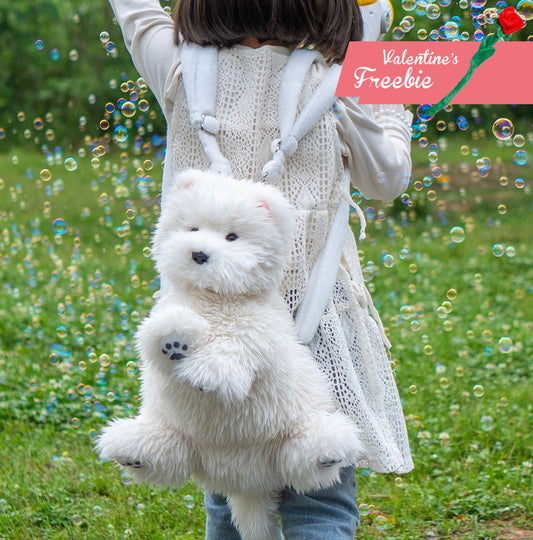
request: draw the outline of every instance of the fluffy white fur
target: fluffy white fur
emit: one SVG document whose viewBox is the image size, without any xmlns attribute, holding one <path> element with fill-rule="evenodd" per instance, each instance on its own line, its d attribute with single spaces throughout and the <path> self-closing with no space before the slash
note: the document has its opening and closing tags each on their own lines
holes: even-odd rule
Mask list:
<svg viewBox="0 0 533 540">
<path fill-rule="evenodd" d="M 164 209 L 154 237 L 153 253 L 159 273 L 172 289 L 160 299 L 137 332 L 137 349 L 142 362 L 141 396 L 143 401 L 137 418 L 114 420 L 104 431 L 97 444 L 102 458 L 114 460 L 133 473 L 139 481 L 180 487 L 190 475 L 208 490 L 227 496 L 235 523 L 245 540 L 268 540 L 275 536 L 279 492 L 287 485 L 301 492 L 327 487 L 338 480 L 340 468 L 354 462 L 362 450 L 354 424 L 336 409 L 332 393 L 306 347 L 298 343 L 290 313 L 277 290 L 292 246 L 293 213 L 289 204 L 277 190 L 268 186 L 190 170 L 179 176 Z"/>
</svg>

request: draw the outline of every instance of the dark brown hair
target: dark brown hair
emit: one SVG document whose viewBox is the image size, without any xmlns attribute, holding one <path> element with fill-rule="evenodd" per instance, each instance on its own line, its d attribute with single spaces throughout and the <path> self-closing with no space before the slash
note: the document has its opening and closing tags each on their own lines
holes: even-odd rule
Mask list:
<svg viewBox="0 0 533 540">
<path fill-rule="evenodd" d="M 343 61 L 349 41 L 357 41 L 362 39 L 362 20 L 357 0 L 179 0 L 175 13 L 175 39 L 177 44 L 182 40 L 202 45 L 214 45 L 220 47 L 230 47 L 251 36 L 255 37 L 261 42 L 272 40 L 290 47 L 314 47 L 328 60 L 339 62 Z"/>
</svg>

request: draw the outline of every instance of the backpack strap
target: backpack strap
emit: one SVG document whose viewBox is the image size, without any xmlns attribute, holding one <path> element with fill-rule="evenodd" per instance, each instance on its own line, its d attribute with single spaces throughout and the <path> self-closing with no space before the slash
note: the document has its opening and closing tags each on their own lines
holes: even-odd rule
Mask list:
<svg viewBox="0 0 533 540">
<path fill-rule="evenodd" d="M 182 43 L 180 50 L 180 58 L 182 70 L 182 76 L 188 104 L 191 123 L 198 131 L 198 135 L 205 152 L 211 164 L 210 170 L 231 176 L 231 167 L 229 162 L 221 153 L 216 137 L 219 130 L 219 123 L 215 116 L 216 95 L 218 79 L 218 50 L 214 47 L 203 47 L 195 44 Z"/>
<path fill-rule="evenodd" d="M 272 158 L 262 169 L 263 180 L 276 180 L 283 173 L 285 159 L 296 151 L 300 140 L 316 125 L 323 116 L 334 104 L 336 99 L 335 94 L 341 69 L 340 65 L 336 64 L 328 68 L 326 75 L 296 119 L 296 113 L 307 71 L 316 60 L 323 62 L 322 57 L 315 51 L 304 49 L 298 49 L 292 52 L 285 68 L 280 89 L 278 113 L 279 117 L 280 137 L 272 142 Z"/>
</svg>

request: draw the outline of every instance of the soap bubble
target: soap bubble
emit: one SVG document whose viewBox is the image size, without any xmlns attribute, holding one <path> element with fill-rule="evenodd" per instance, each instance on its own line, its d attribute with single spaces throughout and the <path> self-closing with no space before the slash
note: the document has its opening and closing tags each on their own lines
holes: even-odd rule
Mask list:
<svg viewBox="0 0 533 540">
<path fill-rule="evenodd" d="M 122 104 L 121 108 L 121 112 L 126 118 L 130 118 L 134 116 L 136 112 L 136 104 L 130 101 L 126 101 Z"/>
<path fill-rule="evenodd" d="M 35 47 L 37 50 L 41 50 L 44 49 L 44 41 L 40 39 L 39 39 L 35 41 Z"/>
<path fill-rule="evenodd" d="M 388 520 L 385 516 L 378 516 L 373 520 L 373 524 L 377 530 L 382 531 L 386 530 L 389 527 Z"/>
<path fill-rule="evenodd" d="M 369 515 L 370 512 L 369 505 L 363 503 L 359 505 L 359 513 L 361 517 L 365 517 Z"/>
<path fill-rule="evenodd" d="M 450 238 L 452 242 L 456 244 L 458 243 L 462 243 L 465 239 L 465 232 L 463 228 L 461 227 L 455 226 L 457 227 L 453 227 L 450 231 Z"/>
<path fill-rule="evenodd" d="M 71 172 L 76 170 L 78 166 L 76 159 L 72 157 L 69 157 L 64 160 L 64 165 L 67 171 Z"/>
<path fill-rule="evenodd" d="M 60 236 L 64 235 L 67 231 L 68 227 L 66 222 L 63 218 L 58 218 L 53 221 L 52 226 L 54 233 L 55 234 Z"/>
<path fill-rule="evenodd" d="M 523 165 L 527 164 L 528 160 L 528 155 L 526 151 L 522 150 L 517 150 L 514 155 L 513 158 L 514 162 L 518 165 Z"/>
<path fill-rule="evenodd" d="M 107 43 L 110 39 L 109 33 L 107 31 L 103 31 L 99 34 L 99 38 L 102 43 Z"/>
<path fill-rule="evenodd" d="M 45 168 L 40 171 L 40 179 L 46 182 L 50 181 L 52 177 L 52 174 L 50 170 Z"/>
<path fill-rule="evenodd" d="M 508 139 L 512 137 L 514 133 L 514 125 L 510 119 L 504 118 L 500 118 L 494 122 L 492 127 L 492 131 L 495 137 L 500 140 L 504 140 Z"/>
<path fill-rule="evenodd" d="M 512 340 L 508 337 L 505 336 L 499 339 L 498 345 L 501 352 L 505 354 L 512 352 L 513 344 Z"/>
<path fill-rule="evenodd" d="M 442 28 L 443 30 L 444 35 L 446 39 L 451 39 L 456 37 L 459 33 L 459 26 L 456 22 L 452 21 L 448 21 L 448 22 L 444 24 Z"/>
<path fill-rule="evenodd" d="M 492 417 L 490 416 L 482 416 L 480 421 L 481 423 L 481 429 L 486 432 L 491 431 L 494 429 L 494 421 Z"/>
<path fill-rule="evenodd" d="M 501 257 L 504 253 L 505 249 L 503 245 L 498 243 L 492 246 L 492 251 L 494 256 L 499 257 Z"/>
<path fill-rule="evenodd" d="M 60 56 L 58 49 L 52 49 L 50 52 L 50 56 L 53 62 L 59 60 Z"/>
<path fill-rule="evenodd" d="M 456 123 L 459 129 L 463 131 L 467 130 L 468 128 L 468 123 L 467 119 L 463 116 L 458 116 L 456 120 Z"/>
<path fill-rule="evenodd" d="M 416 112 L 417 116 L 420 120 L 427 121 L 431 120 L 433 118 L 434 114 L 433 115 L 428 112 L 429 108 L 430 109 L 431 105 L 427 104 L 423 104 L 418 107 Z"/>
<path fill-rule="evenodd" d="M 482 397 L 484 394 L 484 389 L 482 385 L 475 385 L 473 388 L 473 393 L 475 397 Z"/>
<path fill-rule="evenodd" d="M 120 125 L 116 126 L 113 132 L 113 136 L 116 142 L 121 143 L 127 141 L 128 137 L 128 129 L 123 126 Z"/>
<path fill-rule="evenodd" d="M 526 21 L 532 20 L 533 16 L 533 0 L 521 0 L 516 6 L 516 10 L 521 17 Z"/>
</svg>

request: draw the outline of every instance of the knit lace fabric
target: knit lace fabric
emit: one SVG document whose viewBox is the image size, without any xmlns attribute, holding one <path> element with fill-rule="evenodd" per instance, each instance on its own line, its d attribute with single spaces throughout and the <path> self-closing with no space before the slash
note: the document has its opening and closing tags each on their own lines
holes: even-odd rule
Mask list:
<svg viewBox="0 0 533 540">
<path fill-rule="evenodd" d="M 412 467 L 404 418 L 389 358 L 377 325 L 368 310 L 369 296 L 362 277 L 355 239 L 350 233 L 346 239 L 342 261 L 333 295 L 310 347 L 318 364 L 326 375 L 342 410 L 353 418 L 360 431 L 367 452 L 357 465 L 380 472 L 407 473 Z M 279 137 L 278 98 L 280 83 L 287 56 L 268 47 L 253 49 L 235 47 L 220 50 L 216 112 L 221 128 L 218 139 L 222 154 L 230 160 L 234 177 L 261 180 L 261 169 L 271 158 L 271 142 Z M 340 198 L 343 175 L 342 144 L 339 135 L 339 118 L 330 110 L 309 134 L 302 139 L 295 154 L 286 159 L 284 174 L 274 183 L 289 199 L 297 210 L 296 235 L 290 263 L 285 273 L 281 291 L 292 311 L 296 310 L 306 289 L 309 273 L 321 250 Z M 169 144 L 165 168 L 171 167 L 172 174 L 165 173 L 166 179 L 187 168 L 208 168 L 209 164 L 195 130 L 191 125 L 183 85 L 179 83 L 172 116 L 169 120 Z M 304 105 L 321 79 L 321 66 L 313 65 L 304 87 L 300 105 Z M 392 115 L 380 112 L 383 122 L 400 123 L 397 111 Z"/>
</svg>

